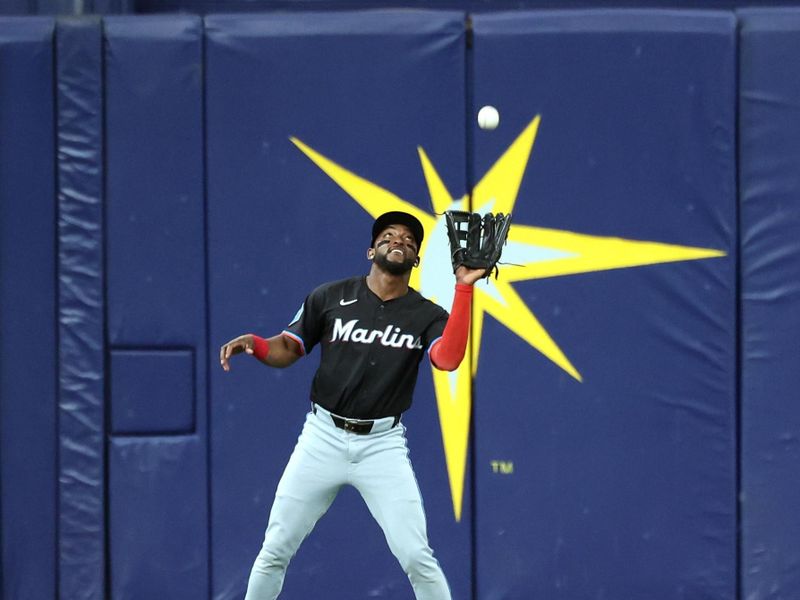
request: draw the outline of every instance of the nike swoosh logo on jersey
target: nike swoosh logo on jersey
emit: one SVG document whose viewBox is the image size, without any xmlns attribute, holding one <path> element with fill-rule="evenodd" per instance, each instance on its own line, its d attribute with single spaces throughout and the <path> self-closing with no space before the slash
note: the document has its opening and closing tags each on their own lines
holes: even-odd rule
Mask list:
<svg viewBox="0 0 800 600">
<path fill-rule="evenodd" d="M 358 301 L 357 297 L 356 299 L 354 299 L 346 301 L 343 299 L 340 300 L 340 304 L 341 306 L 345 306 L 350 305 Z"/>
</svg>

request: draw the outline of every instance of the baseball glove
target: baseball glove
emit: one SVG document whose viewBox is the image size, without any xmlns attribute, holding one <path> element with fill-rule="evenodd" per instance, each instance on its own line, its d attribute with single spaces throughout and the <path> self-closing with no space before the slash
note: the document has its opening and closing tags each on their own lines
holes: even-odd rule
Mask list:
<svg viewBox="0 0 800 600">
<path fill-rule="evenodd" d="M 498 213 L 495 215 L 488 213 L 482 217 L 480 214 L 463 211 L 446 211 L 445 215 L 453 268 L 454 272 L 459 266 L 463 265 L 471 269 L 485 269 L 485 276 L 489 277 L 494 270 L 495 278 L 498 272 L 497 263 L 501 256 L 503 247 L 506 243 L 511 221 L 511 214 Z"/>
</svg>

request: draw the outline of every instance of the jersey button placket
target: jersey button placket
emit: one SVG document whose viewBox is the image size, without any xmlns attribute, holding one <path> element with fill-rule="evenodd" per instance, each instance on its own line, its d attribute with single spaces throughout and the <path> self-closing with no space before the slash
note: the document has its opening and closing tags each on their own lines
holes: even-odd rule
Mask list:
<svg viewBox="0 0 800 600">
<path fill-rule="evenodd" d="M 384 313 L 385 305 L 381 304 L 376 308 L 375 321 L 376 329 L 383 330 L 385 326 L 385 315 Z M 376 340 L 371 346 L 369 354 L 369 366 L 373 367 L 377 365 L 377 361 L 375 357 L 375 349 L 380 342 Z"/>
</svg>

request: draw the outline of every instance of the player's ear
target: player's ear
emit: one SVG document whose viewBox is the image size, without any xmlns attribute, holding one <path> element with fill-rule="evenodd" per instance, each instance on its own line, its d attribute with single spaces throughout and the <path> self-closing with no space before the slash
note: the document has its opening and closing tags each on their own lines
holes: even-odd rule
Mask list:
<svg viewBox="0 0 800 600">
<path fill-rule="evenodd" d="M 420 263 L 420 258 L 418 255 L 415 259 L 414 263 L 414 267 L 418 267 Z"/>
<path fill-rule="evenodd" d="M 369 248 L 367 251 L 367 256 L 368 260 L 370 260 L 374 259 L 375 253 L 375 249 L 373 248 Z"/>
</svg>

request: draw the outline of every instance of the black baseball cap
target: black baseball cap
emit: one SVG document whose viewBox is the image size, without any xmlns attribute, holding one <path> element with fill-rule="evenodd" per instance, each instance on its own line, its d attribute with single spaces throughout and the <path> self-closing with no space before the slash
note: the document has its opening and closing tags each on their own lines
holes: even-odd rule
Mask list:
<svg viewBox="0 0 800 600">
<path fill-rule="evenodd" d="M 374 246 L 376 237 L 385 229 L 389 226 L 394 225 L 403 225 L 409 228 L 420 248 L 424 237 L 424 230 L 423 226 L 419 220 L 411 214 L 400 211 L 390 211 L 379 216 L 375 221 L 372 227 L 372 238 L 371 247 Z"/>
</svg>

